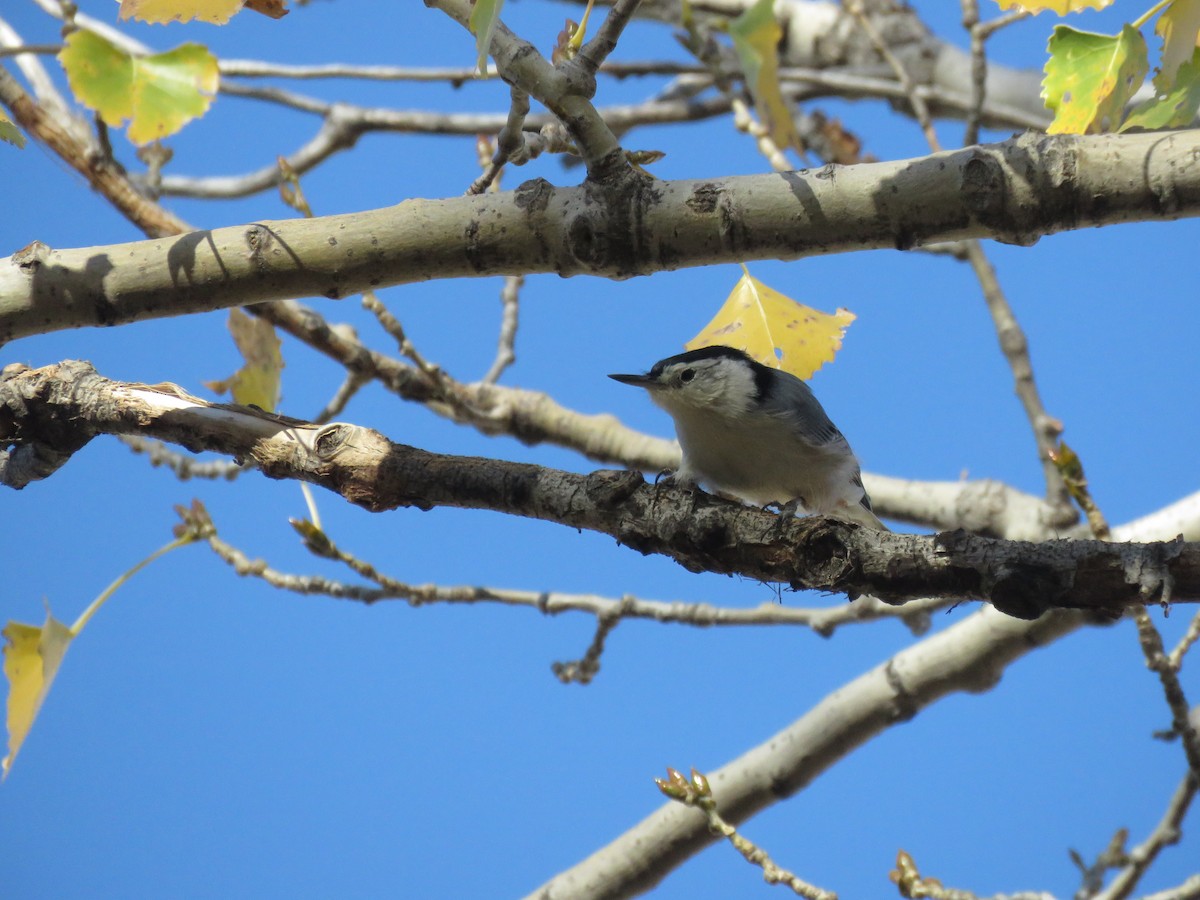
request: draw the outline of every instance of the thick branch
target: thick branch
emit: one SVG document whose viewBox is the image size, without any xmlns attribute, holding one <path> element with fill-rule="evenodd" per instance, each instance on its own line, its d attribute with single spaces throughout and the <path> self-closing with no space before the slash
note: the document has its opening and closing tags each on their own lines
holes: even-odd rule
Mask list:
<svg viewBox="0 0 1200 900">
<path fill-rule="evenodd" d="M 391 442 L 373 430 L 343 423 L 318 426 L 245 408 L 206 403 L 172 386 L 150 386 L 109 381 L 82 362 L 68 362 L 35 370 L 17 364 L 6 368 L 0 381 L 0 441 L 17 448 L 0 458 L 0 482 L 17 488 L 48 473 L 47 458 L 61 463 L 97 433 L 137 434 L 179 444 L 193 450 L 214 450 L 253 464 L 270 477 L 299 479 L 323 486 L 374 512 L 402 506 L 488 509 L 608 534 L 636 551 L 666 555 L 690 570 L 732 574 L 856 597 L 865 593 L 894 604 L 919 596 L 957 600 L 985 599 L 1010 615 L 1032 619 L 1052 608 L 1086 608 L 1111 616 L 1132 604 L 1158 601 L 1168 581 L 1176 598 L 1200 598 L 1200 543 L 1121 544 L 1093 541 L 1004 542 L 956 531 L 927 536 L 878 533 L 832 519 L 783 517 L 684 489 L 648 487 L 638 473 L 602 471 L 585 476 L 526 464 L 435 454 Z"/>
<path fill-rule="evenodd" d="M 303 295 L 341 297 L 368 288 L 437 278 L 544 272 L 624 277 L 697 265 L 767 258 L 789 259 L 868 248 L 903 248 L 969 237 L 987 237 L 1027 244 L 1044 234 L 1081 227 L 1149 220 L 1171 220 L 1200 214 L 1200 132 L 1081 137 L 1025 135 L 1000 144 L 936 154 L 918 159 L 706 181 L 627 179 L 619 189 L 605 191 L 591 183 L 575 188 L 556 188 L 542 180 L 529 181 L 513 192 L 439 200 L 411 200 L 383 210 L 311 219 L 272 221 L 186 234 L 175 238 L 46 253 L 0 264 L 0 340 L 72 327 L 107 325 Z"/>
<path fill-rule="evenodd" d="M 943 697 L 958 691 L 982 692 L 991 688 L 1012 661 L 1069 633 L 1081 624 L 1080 615 L 1061 611 L 1034 622 L 1022 622 L 984 610 L 908 648 L 830 694 L 791 725 L 715 771 L 707 773 L 719 810 L 727 820 L 737 823 L 804 788 L 843 757 L 896 723 L 908 720 Z M 708 829 L 703 817 L 670 801 L 621 836 L 530 894 L 526 900 L 628 897 L 647 890 L 686 859 L 717 839 Z"/>
<path fill-rule="evenodd" d="M 425 403 L 435 399 L 452 402 L 431 403 L 430 409 L 489 434 L 508 433 L 527 443 L 552 442 L 572 449 L 596 461 L 652 472 L 677 467 L 679 459 L 677 444 L 631 431 L 609 415 L 587 416 L 563 407 L 543 393 L 483 383 L 455 385 L 453 397 L 438 396 L 434 385 L 417 369 L 368 349 L 342 329 L 332 328 L 315 312 L 289 300 L 256 305 L 253 311 L 349 369 L 354 379 L 375 378 L 404 399 Z M 1044 503 L 1000 484 L 959 482 L 942 484 L 920 483 L 866 474 L 867 486 L 883 514 L 949 531 L 960 527 L 997 537 L 1021 539 L 1042 537 L 1048 513 Z M 129 217 L 147 228 L 158 230 L 169 214 L 122 182 L 117 192 L 105 194 Z M 68 163 L 85 172 L 91 164 L 89 148 L 77 138 L 54 147 Z M 25 459 L 32 471 L 29 477 L 44 477 L 66 460 L 55 454 L 45 460 Z M 1179 512 L 1173 534 L 1184 531 L 1191 535 L 1200 516 L 1190 507 Z M 38 265 L 46 249 L 37 244 L 12 260 L 23 266 Z M 178 233 L 186 227 L 177 219 L 167 223 Z M 132 206 L 124 201 L 136 197 Z"/>
</svg>

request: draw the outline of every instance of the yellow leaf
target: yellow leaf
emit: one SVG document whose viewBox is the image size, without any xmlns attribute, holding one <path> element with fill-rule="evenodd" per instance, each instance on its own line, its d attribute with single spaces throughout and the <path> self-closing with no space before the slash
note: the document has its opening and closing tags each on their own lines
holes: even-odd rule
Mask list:
<svg viewBox="0 0 1200 900">
<path fill-rule="evenodd" d="M 41 627 L 10 621 L 1 633 L 5 639 L 4 654 L 4 673 L 9 685 L 6 722 L 9 739 L 9 752 L 0 763 L 0 780 L 6 777 L 40 709 L 72 640 L 77 637 L 95 614 L 120 587 L 141 569 L 168 552 L 215 535 L 215 529 L 202 505 L 195 501 L 192 510 L 182 512 L 185 522 L 173 541 L 154 552 L 121 575 L 100 594 L 69 627 L 55 619 L 48 611 L 45 625 Z"/>
<path fill-rule="evenodd" d="M 1101 10 L 1111 5 L 1115 0 L 995 0 L 1002 11 L 1013 9 L 1026 11 L 1035 14 L 1045 10 L 1050 10 L 1060 15 L 1090 9 Z"/>
<path fill-rule="evenodd" d="M 133 18 L 152 24 L 166 24 L 172 22 L 186 22 L 194 19 L 218 25 L 226 24 L 234 14 L 242 8 L 244 0 L 122 0 L 118 17 L 122 20 Z"/>
<path fill-rule="evenodd" d="M 285 0 L 121 0 L 119 17 L 122 21 L 131 18 L 153 24 L 165 24 L 197 20 L 219 25 L 225 24 L 243 7 L 278 20 L 289 13 Z"/>
<path fill-rule="evenodd" d="M 781 148 L 791 146 L 802 149 L 789 106 L 782 95 L 778 77 L 778 47 L 783 32 L 773 12 L 773 0 L 758 0 L 729 24 L 729 32 L 742 64 L 744 76 L 759 113 L 775 144 Z"/>
<path fill-rule="evenodd" d="M 98 113 L 109 126 L 119 127 L 129 118 L 128 138 L 134 143 L 145 144 L 175 133 L 186 123 L 206 112 L 217 89 L 219 79 L 216 59 L 200 44 L 185 44 L 169 52 L 141 57 L 132 56 L 94 33 L 79 29 L 69 35 L 59 56 L 73 91 L 80 101 Z"/>
<path fill-rule="evenodd" d="M 247 364 L 226 380 L 205 382 L 206 386 L 218 393 L 230 392 L 235 402 L 245 406 L 253 405 L 269 412 L 275 411 L 279 398 L 281 369 L 284 365 L 280 350 L 281 342 L 272 325 L 265 320 L 252 317 L 233 307 L 230 311 L 228 326 L 235 343 Z"/>
<path fill-rule="evenodd" d="M 594 4 L 594 0 L 588 0 L 587 6 L 579 24 L 569 39 L 568 44 L 572 58 L 581 48 L 586 35 L 587 26 Z"/>
<path fill-rule="evenodd" d="M 4 649 L 4 672 L 9 684 L 7 709 L 8 753 L 0 763 L 1 774 L 6 778 L 48 692 L 68 647 L 75 634 L 73 630 L 48 614 L 45 625 L 40 627 L 10 621 L 2 632 L 6 642 Z"/>
<path fill-rule="evenodd" d="M 806 380 L 825 363 L 831 361 L 841 347 L 844 331 L 856 317 L 845 308 L 829 314 L 808 307 L 767 286 L 746 272 L 741 278 L 717 314 L 699 334 L 685 345 L 687 351 L 718 344 L 743 350 L 761 363 L 788 371 Z"/>
</svg>

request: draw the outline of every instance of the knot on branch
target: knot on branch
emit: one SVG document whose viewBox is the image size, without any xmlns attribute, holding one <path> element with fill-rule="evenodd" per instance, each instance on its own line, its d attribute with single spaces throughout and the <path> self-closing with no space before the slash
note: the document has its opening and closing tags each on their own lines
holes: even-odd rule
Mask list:
<svg viewBox="0 0 1200 900">
<path fill-rule="evenodd" d="M 89 389 L 100 377 L 90 363 L 79 361 L 65 361 L 56 365 L 33 370 L 22 364 L 7 365 L 0 374 L 0 483 L 19 490 L 32 481 L 48 477 L 94 437 L 98 430 L 88 425 L 89 417 L 80 411 L 80 406 L 97 403 Z"/>
</svg>

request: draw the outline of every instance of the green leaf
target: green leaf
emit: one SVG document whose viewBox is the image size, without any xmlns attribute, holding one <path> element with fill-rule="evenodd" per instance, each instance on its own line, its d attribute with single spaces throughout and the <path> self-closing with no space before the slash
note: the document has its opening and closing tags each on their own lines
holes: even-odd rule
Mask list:
<svg viewBox="0 0 1200 900">
<path fill-rule="evenodd" d="M 1127 25 L 1115 36 L 1084 32 L 1060 25 L 1055 28 L 1048 45 L 1049 58 L 1046 64 L 1042 95 L 1048 108 L 1055 112 L 1055 117 L 1047 132 L 1082 134 L 1114 129 L 1121 120 L 1124 107 L 1142 83 L 1148 71 L 1148 59 L 1145 41 L 1139 31 Z"/>
<path fill-rule="evenodd" d="M 1173 78 L 1173 87 L 1167 92 L 1140 104 L 1132 111 L 1120 128 L 1121 132 L 1134 128 L 1153 130 L 1183 127 L 1194 121 L 1200 108 L 1200 50 L 1196 50 L 1188 62 L 1179 67 Z"/>
<path fill-rule="evenodd" d="M 19 148 L 23 148 L 25 144 L 25 138 L 22 132 L 11 121 L 6 115 L 3 110 L 0 110 L 0 140 L 8 143 L 13 144 Z"/>
<path fill-rule="evenodd" d="M 775 144 L 781 148 L 801 147 L 790 109 L 781 92 L 778 76 L 778 46 L 782 36 L 782 29 L 774 15 L 773 0 L 755 0 L 757 1 L 729 24 L 729 33 L 741 61 L 746 84 L 754 98 L 757 109 Z"/>
<path fill-rule="evenodd" d="M 1155 31 L 1163 40 L 1160 69 L 1153 81 L 1159 94 L 1166 94 L 1174 85 L 1179 68 L 1193 58 L 1197 42 L 1197 35 L 1200 30 L 1200 0 L 1174 0 L 1163 12 L 1156 24 Z"/>
<path fill-rule="evenodd" d="M 487 70 L 487 58 L 489 54 L 493 35 L 503 4 L 503 0 L 476 0 L 471 12 L 468 22 L 469 29 L 477 37 L 477 69 L 480 76 L 486 75 Z"/>
<path fill-rule="evenodd" d="M 204 114 L 211 104 L 219 79 L 216 59 L 200 44 L 186 44 L 166 53 L 142 57 L 132 56 L 94 33 L 78 29 L 69 36 L 59 57 L 75 95 L 84 104 L 97 112 L 108 125 L 119 128 L 129 119 L 128 137 L 135 144 L 146 144 L 178 132 L 188 121 Z"/>
</svg>

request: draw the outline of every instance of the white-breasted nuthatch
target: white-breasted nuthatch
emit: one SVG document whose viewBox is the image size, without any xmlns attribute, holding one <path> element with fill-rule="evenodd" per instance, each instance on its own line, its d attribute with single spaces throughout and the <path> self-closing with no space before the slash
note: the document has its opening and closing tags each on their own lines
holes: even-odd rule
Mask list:
<svg viewBox="0 0 1200 900">
<path fill-rule="evenodd" d="M 858 461 L 842 433 L 833 424 L 807 384 L 790 373 L 761 364 L 742 351 L 723 346 L 710 346 L 660 360 L 645 375 L 613 374 L 610 378 L 648 390 L 651 400 L 672 415 L 682 453 L 682 464 L 672 478 L 682 486 L 706 485 L 715 491 L 761 506 L 778 504 L 786 509 L 834 516 L 880 530 L 887 530 L 872 511 L 871 502 L 863 486 Z"/>
</svg>

